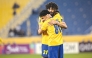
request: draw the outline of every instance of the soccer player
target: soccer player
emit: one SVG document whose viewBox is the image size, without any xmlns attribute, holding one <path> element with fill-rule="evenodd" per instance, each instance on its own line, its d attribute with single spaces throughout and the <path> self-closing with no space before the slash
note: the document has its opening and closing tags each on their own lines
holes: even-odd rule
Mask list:
<svg viewBox="0 0 92 58">
<path fill-rule="evenodd" d="M 55 24 L 55 20 L 56 21 L 60 22 L 63 21 L 63 18 L 60 14 L 58 10 L 58 8 L 57 4 L 53 3 L 55 2 L 51 2 L 47 4 L 46 7 L 46 8 L 50 13 L 53 19 L 54 20 L 50 21 L 50 24 Z M 63 28 L 60 23 L 59 26 Z M 64 21 L 63 23 L 65 23 Z"/>
<path fill-rule="evenodd" d="M 61 27 L 65 28 L 67 28 L 67 24 L 66 26 L 65 22 L 62 22 L 54 21 L 55 24 L 50 24 L 50 20 L 51 22 L 53 20 L 50 15 L 50 14 L 47 10 L 43 10 L 40 14 L 40 17 L 43 21 L 44 19 L 44 22 L 40 28 L 39 27 L 38 33 L 42 33 L 47 30 L 48 36 L 48 58 L 63 58 L 63 44 L 62 33 L 61 29 L 62 31 Z M 60 26 L 60 27 L 58 26 L 59 24 Z"/>
<path fill-rule="evenodd" d="M 58 21 L 58 23 L 63 20 L 63 19 L 58 10 L 58 7 L 55 3 L 51 2 L 46 5 L 46 9 L 50 12 L 51 16 L 49 16 L 53 18 L 49 23 L 53 25 L 53 24 L 57 24 L 54 22 Z M 45 53 L 48 49 L 47 46 L 48 48 L 48 43 L 47 45 L 48 39 L 47 40 L 48 36 L 47 34 L 46 36 L 47 32 L 48 31 L 46 31 L 42 33 L 42 54 L 43 58 L 45 54 L 44 51 Z M 39 20 L 41 26 L 44 21 L 43 18 L 41 21 L 41 17 Z M 62 24 L 59 24 L 57 25 L 63 28 L 64 27 L 60 25 Z M 48 54 L 47 52 L 45 57 L 49 57 L 46 55 Z M 64 24 L 66 23 L 64 22 L 63 22 Z M 62 28 L 58 28 L 60 29 Z M 61 31 L 62 31 L 63 30 L 61 30 Z M 44 35 L 44 33 L 45 33 L 45 34 Z M 44 42 L 45 42 L 45 43 L 44 44 Z M 44 55 L 43 56 L 43 54 L 44 54 Z"/>
<path fill-rule="evenodd" d="M 42 57 L 44 58 L 48 58 L 48 35 L 46 29 L 43 33 L 39 33 L 39 30 L 38 33 L 42 35 Z M 44 22 L 44 20 L 41 20 L 39 23 L 39 29 L 41 26 Z M 39 19 L 41 19 L 40 17 Z"/>
<path fill-rule="evenodd" d="M 39 29 L 38 28 L 38 33 L 42 35 L 42 57 L 44 58 L 48 58 L 48 37 L 47 30 L 43 31 L 45 32 L 39 33 Z M 39 17 L 39 23 L 38 21 L 39 25 L 39 28 L 42 26 L 45 20 Z M 51 15 L 50 14 L 50 16 L 51 16 Z"/>
</svg>

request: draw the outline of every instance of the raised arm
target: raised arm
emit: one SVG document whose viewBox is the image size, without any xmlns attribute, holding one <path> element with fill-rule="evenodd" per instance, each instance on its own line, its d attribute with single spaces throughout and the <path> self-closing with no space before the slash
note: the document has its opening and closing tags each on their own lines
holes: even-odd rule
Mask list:
<svg viewBox="0 0 92 58">
<path fill-rule="evenodd" d="M 43 32 L 47 30 L 48 23 L 44 22 L 46 23 L 44 23 L 41 25 L 43 26 L 39 25 L 38 34 L 42 34 Z"/>
</svg>

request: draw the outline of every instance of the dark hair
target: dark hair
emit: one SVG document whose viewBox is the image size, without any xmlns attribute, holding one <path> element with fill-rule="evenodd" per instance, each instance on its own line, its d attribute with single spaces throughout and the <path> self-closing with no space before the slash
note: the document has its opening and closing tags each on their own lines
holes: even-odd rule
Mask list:
<svg viewBox="0 0 92 58">
<path fill-rule="evenodd" d="M 46 9 L 50 9 L 51 6 L 52 8 L 53 9 L 58 10 L 58 8 L 57 4 L 53 3 L 55 2 L 51 2 L 46 5 Z"/>
<path fill-rule="evenodd" d="M 51 13 L 47 10 L 42 10 L 39 15 L 40 17 L 44 16 L 48 14 L 49 14 Z"/>
</svg>

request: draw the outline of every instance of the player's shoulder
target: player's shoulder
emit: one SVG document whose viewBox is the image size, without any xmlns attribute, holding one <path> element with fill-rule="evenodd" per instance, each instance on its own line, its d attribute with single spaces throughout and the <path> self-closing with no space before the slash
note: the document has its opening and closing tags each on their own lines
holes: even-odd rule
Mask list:
<svg viewBox="0 0 92 58">
<path fill-rule="evenodd" d="M 62 14 L 61 16 L 60 12 L 57 12 L 53 17 L 53 18 L 57 19 L 55 18 L 59 19 L 63 19 Z"/>
<path fill-rule="evenodd" d="M 60 17 L 60 15 L 61 17 L 60 12 L 56 11 L 53 17 L 53 18 L 56 17 Z"/>
<path fill-rule="evenodd" d="M 57 12 L 55 16 L 60 17 L 61 17 L 63 16 L 59 13 L 61 12 Z"/>
<path fill-rule="evenodd" d="M 51 21 L 51 18 L 45 21 L 44 22 L 43 24 L 49 24 L 47 23 Z"/>
</svg>

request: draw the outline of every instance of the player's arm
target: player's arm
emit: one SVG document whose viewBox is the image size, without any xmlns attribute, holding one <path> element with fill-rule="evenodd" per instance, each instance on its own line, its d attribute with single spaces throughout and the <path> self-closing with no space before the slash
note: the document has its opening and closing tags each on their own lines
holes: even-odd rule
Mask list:
<svg viewBox="0 0 92 58">
<path fill-rule="evenodd" d="M 42 30 L 40 29 L 38 29 L 38 34 L 42 34 Z"/>
<path fill-rule="evenodd" d="M 38 30 L 38 34 L 42 34 L 41 28 L 42 22 L 40 16 L 38 22 L 39 27 Z"/>
<path fill-rule="evenodd" d="M 56 21 L 56 24 L 62 28 L 67 29 L 67 25 L 63 20 L 63 16 L 59 15 L 58 18 L 59 21 Z"/>
<path fill-rule="evenodd" d="M 47 28 L 48 25 L 45 21 L 45 24 L 44 22 L 42 26 L 40 25 L 39 24 L 38 34 L 42 34 Z"/>
<path fill-rule="evenodd" d="M 49 23 L 49 24 L 54 25 L 55 24 L 61 27 L 61 28 L 65 28 L 66 30 L 67 26 L 65 22 L 60 22 L 53 20 L 52 19 Z"/>
<path fill-rule="evenodd" d="M 40 25 L 39 24 L 38 34 L 41 34 L 45 31 L 42 30 Z"/>
<path fill-rule="evenodd" d="M 67 26 L 65 22 L 58 22 L 57 20 L 56 24 L 62 28 L 67 29 Z"/>
</svg>

